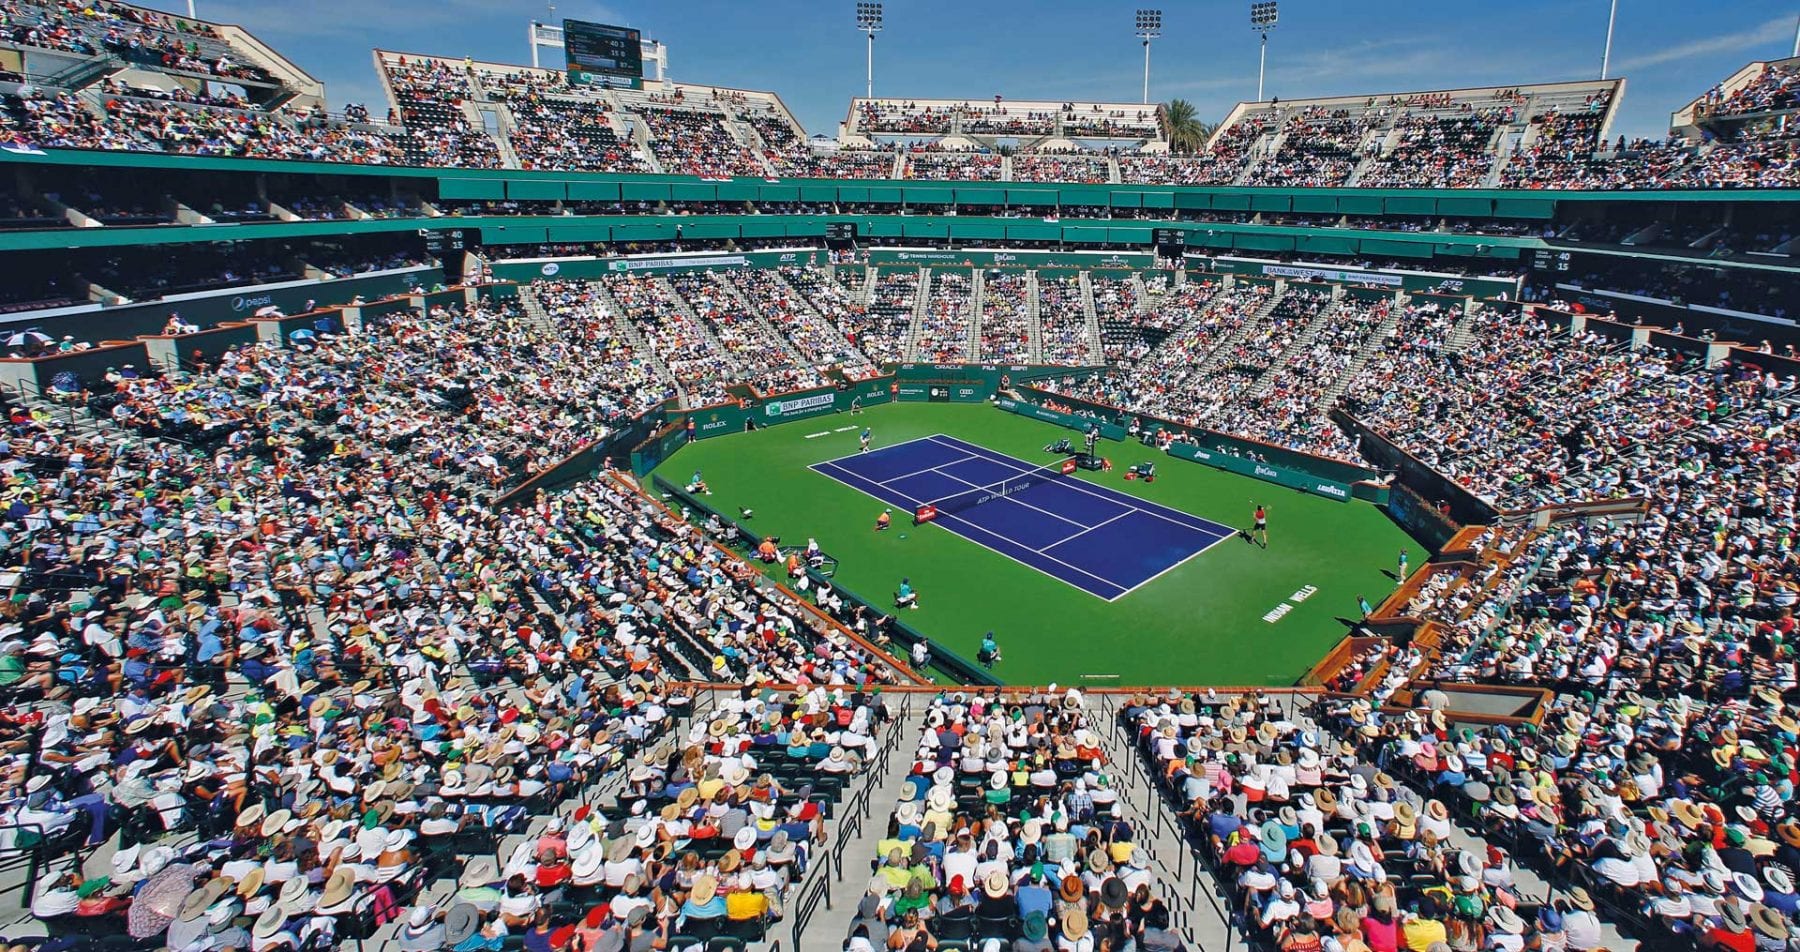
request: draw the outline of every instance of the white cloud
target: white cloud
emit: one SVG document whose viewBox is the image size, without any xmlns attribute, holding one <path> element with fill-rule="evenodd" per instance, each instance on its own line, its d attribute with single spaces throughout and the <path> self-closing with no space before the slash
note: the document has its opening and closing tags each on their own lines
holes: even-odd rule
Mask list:
<svg viewBox="0 0 1800 952">
<path fill-rule="evenodd" d="M 1740 52 L 1786 39 L 1794 28 L 1794 20 L 1790 17 L 1777 17 L 1749 29 L 1693 39 L 1636 56 L 1621 58 L 1616 68 L 1625 72 L 1701 56 Z"/>
</svg>

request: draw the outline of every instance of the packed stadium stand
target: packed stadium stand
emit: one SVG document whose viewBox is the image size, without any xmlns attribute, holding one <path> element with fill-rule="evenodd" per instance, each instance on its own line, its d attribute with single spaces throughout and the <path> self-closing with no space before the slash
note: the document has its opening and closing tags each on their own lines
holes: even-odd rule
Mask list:
<svg viewBox="0 0 1800 952">
<path fill-rule="evenodd" d="M 0 263 L 3 605 L 0 611 L 0 949 L 322 949 L 1015 950 L 1784 949 L 1800 934 L 1800 659 L 1795 650 L 1800 332 L 1795 330 L 1800 60 L 1752 62 L 1673 113 L 1669 138 L 1628 143 L 1612 131 L 1624 81 L 1548 83 L 1239 104 L 1194 154 L 1173 153 L 1162 106 L 1076 101 L 855 99 L 834 141 L 811 139 L 777 94 L 682 82 L 584 86 L 561 71 L 376 49 L 373 63 L 389 103 L 330 106 L 318 81 L 245 30 L 117 2 L 0 3 Z M 1314 667 L 1251 686 L 1205 685 L 1207 658 L 1169 657 L 1167 684 L 1006 684 L 1007 670 L 905 622 L 902 597 L 862 599 L 800 543 L 759 533 L 752 509 L 720 507 L 682 447 L 809 417 L 850 451 L 865 408 L 887 402 L 1033 412 L 1050 439 L 1093 431 L 1104 452 L 1225 478 L 1379 512 L 1408 534 L 1391 590 L 1348 608 Z M 1250 532 L 1228 527 L 1224 552 L 1259 557 Z M 1006 632 L 1015 656 L 1044 632 Z"/>
</svg>

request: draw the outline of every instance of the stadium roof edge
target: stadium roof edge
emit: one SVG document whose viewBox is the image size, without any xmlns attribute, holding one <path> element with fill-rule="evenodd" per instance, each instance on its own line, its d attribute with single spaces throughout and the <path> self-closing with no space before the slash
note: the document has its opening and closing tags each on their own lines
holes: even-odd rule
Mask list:
<svg viewBox="0 0 1800 952">
<path fill-rule="evenodd" d="M 1800 56 L 1785 57 L 1751 61 L 1673 112 L 1670 118 L 1670 133 L 1681 134 L 1679 130 L 1693 127 L 1697 111 L 1709 98 L 1713 89 L 1718 89 L 1727 94 L 1735 92 L 1771 66 L 1782 65 L 1800 66 Z"/>
<path fill-rule="evenodd" d="M 1282 105 L 1367 101 L 1373 99 L 1451 94 L 1476 94 L 1509 90 L 1517 90 L 1528 94 L 1534 92 L 1572 91 L 1582 88 L 1621 87 L 1626 80 L 1623 76 L 1608 79 L 1575 80 L 1539 83 L 1504 83 L 1455 88 L 1378 92 L 1327 96 L 1307 96 L 1278 99 Z M 1252 106 L 1273 104 L 1278 100 L 1242 101 L 1237 105 Z"/>
</svg>

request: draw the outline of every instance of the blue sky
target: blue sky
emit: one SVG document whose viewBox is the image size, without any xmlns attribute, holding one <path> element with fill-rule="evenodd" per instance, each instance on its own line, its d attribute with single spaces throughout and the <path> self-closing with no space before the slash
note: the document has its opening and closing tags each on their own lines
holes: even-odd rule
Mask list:
<svg viewBox="0 0 1800 952">
<path fill-rule="evenodd" d="M 1414 0 L 1281 0 L 1281 23 L 1270 40 L 1267 93 L 1289 98 L 1594 78 L 1599 74 L 1608 0 L 1510 0 L 1506 3 Z M 886 0 L 886 28 L 876 40 L 876 94 L 938 98 L 1097 99 L 1135 102 L 1141 97 L 1141 48 L 1131 32 L 1134 10 L 1148 2 Z M 633 26 L 668 44 L 674 79 L 778 92 L 810 132 L 832 134 L 864 82 L 864 39 L 854 29 L 853 0 L 605 0 L 559 0 L 556 15 Z M 382 101 L 370 56 L 371 47 L 527 64 L 526 22 L 550 17 L 543 0 L 196 0 L 201 17 L 243 25 L 326 83 L 331 103 Z M 1797 7 L 1793 0 L 1737 0 L 1708 4 L 1667 0 L 1621 0 L 1611 71 L 1629 81 L 1616 134 L 1662 136 L 1669 113 L 1751 60 L 1785 57 L 1792 48 Z M 1210 122 L 1255 95 L 1257 41 L 1247 24 L 1248 0 L 1164 0 L 1164 34 L 1152 49 L 1151 99 L 1188 98 Z M 185 0 L 154 0 L 148 5 L 181 11 Z"/>
</svg>

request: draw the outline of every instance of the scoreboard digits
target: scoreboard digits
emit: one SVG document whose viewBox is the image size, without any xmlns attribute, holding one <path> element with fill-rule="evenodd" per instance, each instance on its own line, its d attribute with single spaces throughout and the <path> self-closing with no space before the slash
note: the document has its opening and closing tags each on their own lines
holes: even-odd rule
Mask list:
<svg viewBox="0 0 1800 952">
<path fill-rule="evenodd" d="M 643 72 L 641 34 L 637 29 L 573 20 L 563 20 L 563 27 L 567 69 L 573 73 L 593 73 L 611 77 L 641 79 Z"/>
</svg>

